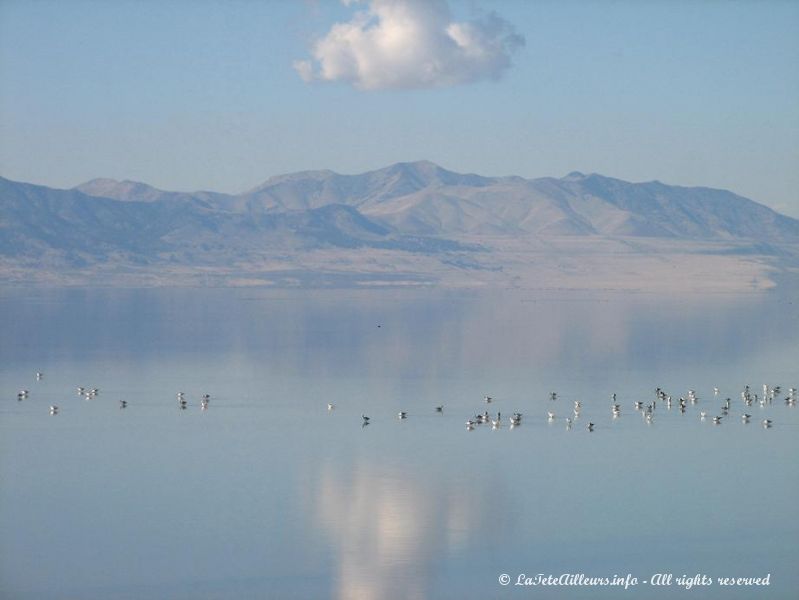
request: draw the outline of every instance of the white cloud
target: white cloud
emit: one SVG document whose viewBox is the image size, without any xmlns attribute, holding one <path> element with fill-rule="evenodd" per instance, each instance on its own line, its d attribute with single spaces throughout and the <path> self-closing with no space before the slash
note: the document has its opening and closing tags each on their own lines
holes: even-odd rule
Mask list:
<svg viewBox="0 0 799 600">
<path fill-rule="evenodd" d="M 392 89 L 412 89 L 445 87 L 486 79 L 497 79 L 511 64 L 511 54 L 524 44 L 524 38 L 516 33 L 511 25 L 494 13 L 466 22 L 453 22 L 446 0 L 369 0 L 367 7 L 356 12 L 349 22 L 334 24 L 328 33 L 313 44 L 310 60 L 294 61 L 294 68 L 305 81 L 343 81 L 363 90 Z M 348 6 L 353 0 L 342 0 Z"/>
</svg>

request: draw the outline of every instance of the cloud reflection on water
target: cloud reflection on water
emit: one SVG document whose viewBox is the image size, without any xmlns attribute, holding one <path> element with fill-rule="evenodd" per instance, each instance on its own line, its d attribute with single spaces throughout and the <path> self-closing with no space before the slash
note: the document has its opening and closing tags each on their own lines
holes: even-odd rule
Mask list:
<svg viewBox="0 0 799 600">
<path fill-rule="evenodd" d="M 423 480 L 431 475 L 418 476 L 398 466 L 378 466 L 362 457 L 351 470 L 340 469 L 330 459 L 321 464 L 314 499 L 313 515 L 320 531 L 331 545 L 335 571 L 331 596 L 345 600 L 378 600 L 388 598 L 428 599 L 443 557 L 451 557 L 471 543 L 475 535 L 500 536 L 505 530 L 501 498 L 494 489 L 491 494 L 485 485 L 469 485 L 451 477 L 436 478 L 435 483 Z M 475 526 L 490 518 L 493 527 Z"/>
</svg>

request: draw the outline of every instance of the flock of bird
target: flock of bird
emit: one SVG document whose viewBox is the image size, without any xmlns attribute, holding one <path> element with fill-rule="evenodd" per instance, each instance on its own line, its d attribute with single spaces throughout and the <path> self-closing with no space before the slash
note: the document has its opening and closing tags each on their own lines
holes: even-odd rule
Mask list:
<svg viewBox="0 0 799 600">
<path fill-rule="evenodd" d="M 659 404 L 670 410 L 676 405 L 671 395 L 658 387 L 655 391 L 655 398 L 645 405 L 644 401 L 634 401 L 634 411 L 639 412 L 646 423 L 652 423 Z M 757 405 L 764 407 L 773 403 L 781 394 L 781 386 L 771 386 L 765 383 L 762 388 L 762 395 L 753 392 L 748 384 L 740 394 L 744 409 Z M 466 421 L 466 430 L 471 431 L 480 426 L 490 424 L 492 429 L 500 429 L 504 424 L 501 412 L 497 412 L 495 418 L 487 409 L 474 415 Z M 722 403 L 717 414 L 712 415 L 706 410 L 699 411 L 699 418 L 704 421 L 710 418 L 715 425 L 721 424 L 724 419 L 728 418 L 732 405 L 731 397 L 727 397 Z M 695 390 L 689 390 L 685 396 L 680 396 L 676 401 L 679 412 L 685 414 L 689 407 L 698 404 L 699 398 Z M 581 415 L 582 405 L 581 400 L 574 400 L 570 416 L 564 418 L 566 429 L 570 430 Z M 612 420 L 619 419 L 623 407 L 617 400 L 617 396 L 614 392 L 610 398 L 610 411 Z M 98 388 L 76 387 L 77 394 L 88 400 L 93 399 L 101 392 Z M 786 406 L 796 406 L 798 389 L 791 387 L 784 399 Z M 523 414 L 515 411 L 507 421 L 511 429 L 521 425 Z M 177 392 L 178 407 L 182 410 L 187 409 L 188 403 L 184 392 Z M 200 402 L 201 411 L 207 410 L 211 397 L 207 393 L 202 395 Z M 17 400 L 22 401 L 29 397 L 30 391 L 22 388 L 17 395 Z M 739 415 L 743 423 L 749 423 L 753 417 L 751 413 L 744 412 Z M 558 419 L 554 410 L 550 409 L 547 413 L 547 421 L 551 423 Z M 60 411 L 58 405 L 49 405 L 50 415 L 57 415 Z M 401 411 L 396 414 L 398 419 L 403 420 L 408 418 L 408 411 Z M 761 421 L 763 427 L 770 428 L 774 422 L 768 418 Z M 550 392 L 549 397 L 550 402 L 557 402 L 558 392 Z M 361 421 L 364 427 L 370 424 L 370 417 L 364 414 Z M 125 400 L 119 400 L 119 409 L 125 409 L 129 403 Z M 585 429 L 592 432 L 596 426 L 593 422 L 588 422 Z M 494 397 L 484 396 L 484 404 L 494 403 Z M 713 387 L 713 395 L 717 400 L 720 392 L 718 387 Z M 435 413 L 443 413 L 444 405 L 434 407 Z M 43 373 L 36 372 L 36 381 L 43 379 Z M 336 408 L 330 401 L 327 405 L 328 412 Z"/>
<path fill-rule="evenodd" d="M 87 388 L 79 385 L 76 389 L 77 395 L 87 400 L 91 400 L 97 397 L 100 392 L 99 388 Z M 183 410 L 187 409 L 188 403 L 184 392 L 181 391 L 176 394 L 179 409 Z M 211 396 L 206 393 L 201 396 L 200 403 L 200 407 L 203 411 L 207 410 L 209 405 Z M 26 389 L 22 389 L 17 394 L 17 401 L 27 400 L 30 396 L 30 391 Z M 49 405 L 49 411 L 50 415 L 57 415 L 59 412 L 59 405 Z M 128 405 L 128 400 L 119 400 L 119 409 L 126 409 Z M 39 381 L 43 378 L 43 372 L 36 372 L 36 380 Z"/>
<path fill-rule="evenodd" d="M 651 424 L 654 420 L 655 413 L 659 404 L 671 410 L 674 405 L 673 397 L 659 387 L 655 391 L 655 399 L 645 405 L 643 401 L 634 401 L 634 410 L 640 414 L 646 423 Z M 754 394 L 748 384 L 741 393 L 741 401 L 746 408 L 757 404 L 762 407 L 772 404 L 782 391 L 781 386 L 771 386 L 764 383 L 762 395 Z M 487 409 L 469 418 L 465 423 L 467 431 L 473 431 L 479 426 L 489 423 L 494 430 L 501 428 L 504 424 L 501 412 L 497 412 L 494 418 Z M 685 396 L 680 396 L 677 401 L 678 411 L 682 414 L 687 412 L 689 405 L 698 405 L 699 399 L 695 390 L 689 390 Z M 717 415 L 711 416 L 713 424 L 718 425 L 728 416 L 732 406 L 732 399 L 727 397 L 722 403 Z M 566 429 L 571 430 L 575 422 L 581 417 L 582 403 L 579 399 L 573 402 L 572 415 L 564 418 Z M 617 393 L 612 393 L 610 408 L 612 420 L 618 419 L 621 414 L 622 406 L 617 400 Z M 791 387 L 783 401 L 788 406 L 796 406 L 798 389 Z M 513 429 L 522 423 L 523 414 L 515 411 L 508 420 L 509 429 Z M 547 421 L 551 423 L 559 419 L 551 408 L 547 413 Z M 750 423 L 753 414 L 744 412 L 740 415 L 743 423 Z M 773 426 L 772 419 L 764 419 L 760 422 L 765 429 Z M 558 392 L 551 392 L 548 397 L 551 402 L 558 401 Z M 699 412 L 700 420 L 705 421 L 709 415 L 708 411 L 703 410 Z M 587 431 L 594 431 L 596 424 L 589 421 L 586 426 Z M 364 427 L 370 424 L 370 416 L 362 415 Z M 484 402 L 489 405 L 495 400 L 492 396 L 484 396 Z M 408 414 L 405 410 L 397 414 L 398 419 L 406 419 Z M 714 399 L 719 397 L 719 387 L 713 387 Z M 435 406 L 435 412 L 443 413 L 444 406 Z M 327 404 L 328 412 L 336 409 L 332 402 Z"/>
</svg>

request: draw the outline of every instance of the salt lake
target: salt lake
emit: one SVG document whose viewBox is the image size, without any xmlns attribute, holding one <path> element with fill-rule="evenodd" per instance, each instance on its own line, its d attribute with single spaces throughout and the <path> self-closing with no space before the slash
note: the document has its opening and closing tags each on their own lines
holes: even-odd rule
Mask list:
<svg viewBox="0 0 799 600">
<path fill-rule="evenodd" d="M 0 597 L 31 600 L 299 598 L 371 599 L 434 598 L 794 598 L 799 585 L 795 559 L 799 530 L 795 512 L 799 491 L 799 412 L 784 400 L 799 383 L 799 305 L 791 293 L 688 295 L 568 291 L 170 289 L 5 289 L 0 294 Z M 549 576 L 637 579 L 635 586 L 515 584 Z M 468 431 L 464 423 L 485 411 L 503 414 L 500 428 L 483 423 Z M 657 401 L 650 422 L 643 416 L 658 387 L 674 398 L 672 407 Z M 718 578 L 766 578 L 768 586 L 719 585 Z M 686 589 L 686 580 L 708 576 L 714 584 Z M 757 398 L 747 407 L 740 396 L 746 385 Z M 712 422 L 729 396 L 730 408 L 717 426 Z M 507 420 L 515 411 L 523 414 L 521 426 L 510 428 Z M 781 389 L 764 403 L 763 384 Z M 77 394 L 77 386 L 99 389 L 95 397 Z M 682 413 L 677 403 L 696 392 Z M 621 409 L 614 419 L 612 393 Z M 175 397 L 185 393 L 185 410 Z"/>
</svg>

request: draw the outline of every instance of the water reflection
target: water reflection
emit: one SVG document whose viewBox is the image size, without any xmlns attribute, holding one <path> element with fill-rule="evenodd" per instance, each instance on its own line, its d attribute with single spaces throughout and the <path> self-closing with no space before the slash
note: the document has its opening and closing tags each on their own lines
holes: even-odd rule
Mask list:
<svg viewBox="0 0 799 600">
<path fill-rule="evenodd" d="M 0 326 L 4 332 L 0 360 L 14 363 L 100 356 L 125 360 L 183 356 L 192 360 L 202 356 L 234 356 L 241 361 L 268 354 L 275 369 L 323 376 L 345 372 L 380 375 L 389 372 L 407 376 L 446 374 L 481 367 L 515 368 L 530 363 L 546 366 L 604 361 L 606 367 L 623 362 L 629 367 L 674 360 L 676 348 L 686 364 L 714 354 L 741 356 L 758 351 L 751 345 L 759 343 L 778 344 L 788 340 L 799 324 L 799 311 L 791 300 L 775 293 L 672 297 L 644 294 L 588 294 L 576 292 L 470 294 L 404 291 L 336 292 L 225 290 L 94 290 L 7 292 L 0 300 Z"/>
<path fill-rule="evenodd" d="M 705 570 L 736 575 L 771 570 L 778 595 L 799 585 L 786 548 L 797 538 L 799 525 L 785 519 L 799 492 L 795 466 L 797 412 L 782 404 L 765 408 L 775 427 L 744 426 L 739 416 L 718 426 L 700 421 L 697 412 L 739 393 L 745 384 L 797 385 L 797 304 L 775 294 L 667 298 L 653 295 L 501 294 L 483 295 L 392 292 L 94 291 L 6 293 L 0 305 L 0 475 L 9 485 L 0 485 L 0 591 L 30 589 L 29 598 L 134 598 L 327 597 L 358 599 L 497 597 L 497 575 L 502 572 L 561 571 Z M 650 401 L 657 385 L 677 396 L 698 389 L 700 403 L 685 415 L 663 408 L 649 428 L 633 408 L 633 400 Z M 522 428 L 464 432 L 464 421 L 484 410 L 526 413 Z M 563 419 L 579 397 L 584 419 L 569 432 L 560 420 L 545 422 L 550 407 Z M 75 394 L 75 385 L 99 386 L 99 397 L 89 402 Z M 618 391 L 622 417 L 612 422 L 610 393 Z M 185 390 L 190 410 L 178 410 L 176 391 Z M 199 398 L 206 391 L 213 396 L 208 410 L 201 412 Z M 764 490 L 769 490 L 769 511 L 760 514 Z M 30 398 L 17 402 L 16 392 L 29 386 Z M 372 426 L 360 428 L 363 412 L 372 416 Z M 48 404 L 61 405 L 58 416 L 48 416 Z M 219 593 L 199 590 L 211 579 Z M 584 428 L 588 419 L 599 424 L 592 434 Z M 486 393 L 496 398 L 489 408 L 481 400 Z"/>
<path fill-rule="evenodd" d="M 321 466 L 316 484 L 313 511 L 320 530 L 331 544 L 335 569 L 332 596 L 344 600 L 377 600 L 391 598 L 428 599 L 445 558 L 455 556 L 470 544 L 489 542 L 507 534 L 507 522 L 504 517 L 508 513 L 501 487 L 489 491 L 485 484 L 471 485 L 462 478 L 458 480 L 446 476 L 433 482 L 429 472 L 416 476 L 397 466 L 380 467 L 361 457 L 352 469 L 339 469 L 333 461 L 325 461 Z"/>
</svg>

